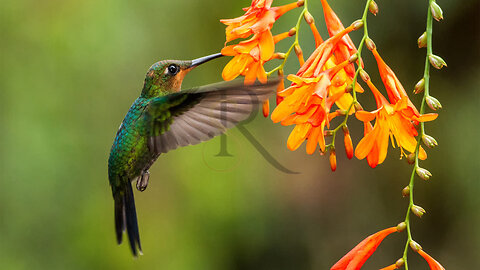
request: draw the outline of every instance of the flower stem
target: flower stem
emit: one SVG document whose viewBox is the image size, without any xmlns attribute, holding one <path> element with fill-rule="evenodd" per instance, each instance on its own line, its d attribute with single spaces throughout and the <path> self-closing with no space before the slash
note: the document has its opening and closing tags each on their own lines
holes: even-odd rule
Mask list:
<svg viewBox="0 0 480 270">
<path fill-rule="evenodd" d="M 351 110 L 357 102 L 356 92 L 355 89 L 360 71 L 364 69 L 357 62 L 357 68 L 353 78 L 352 87 L 352 93 L 353 99 L 347 110 L 347 112 L 344 119 L 336 128 L 332 130 L 332 142 L 326 147 L 335 147 L 335 140 L 337 132 L 341 128 L 346 125 Z M 361 63 L 361 55 L 362 51 L 365 41 L 368 37 L 367 17 L 371 0 L 367 0 L 363 14 L 361 20 L 363 23 L 364 34 L 358 46 L 356 54 L 358 55 L 359 63 Z"/>
<path fill-rule="evenodd" d="M 407 208 L 406 216 L 404 222 L 406 223 L 407 235 L 407 239 L 403 255 L 405 269 L 408 270 L 408 263 L 407 258 L 409 245 L 412 240 L 411 230 L 409 220 L 411 210 L 414 204 L 413 196 L 415 177 L 416 171 L 419 166 L 419 151 L 423 135 L 425 134 L 424 126 L 424 122 L 420 122 L 420 131 L 418 135 L 416 147 L 415 152 L 415 160 L 414 167 L 411 174 L 409 185 L 410 191 L 409 200 L 409 204 Z M 421 104 L 420 111 L 420 115 L 424 114 L 425 112 L 426 97 L 429 96 L 429 90 L 430 68 L 429 57 L 432 53 L 432 32 L 433 18 L 431 12 L 430 5 L 435 0 L 429 0 L 429 5 L 427 9 L 427 23 L 426 27 L 427 43 L 427 50 L 425 63 L 424 76 L 425 83 L 424 94 Z"/>
<path fill-rule="evenodd" d="M 295 40 L 285 54 L 285 57 L 280 65 L 267 72 L 267 76 L 271 76 L 275 71 L 283 71 L 285 65 L 291 53 L 294 49 L 295 46 L 299 44 L 299 33 L 300 25 L 305 13 L 308 12 L 308 0 L 304 1 L 303 9 L 299 16 L 297 20 L 297 22 L 294 28 L 296 31 L 295 36 Z"/>
</svg>

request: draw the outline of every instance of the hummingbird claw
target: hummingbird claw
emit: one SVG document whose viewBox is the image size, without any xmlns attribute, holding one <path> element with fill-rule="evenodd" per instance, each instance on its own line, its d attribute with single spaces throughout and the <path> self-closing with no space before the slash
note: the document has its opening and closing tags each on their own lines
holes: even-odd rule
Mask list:
<svg viewBox="0 0 480 270">
<path fill-rule="evenodd" d="M 141 176 L 137 178 L 137 181 L 136 186 L 137 190 L 141 191 L 141 192 L 145 190 L 147 188 L 150 174 L 149 171 L 144 171 Z"/>
</svg>

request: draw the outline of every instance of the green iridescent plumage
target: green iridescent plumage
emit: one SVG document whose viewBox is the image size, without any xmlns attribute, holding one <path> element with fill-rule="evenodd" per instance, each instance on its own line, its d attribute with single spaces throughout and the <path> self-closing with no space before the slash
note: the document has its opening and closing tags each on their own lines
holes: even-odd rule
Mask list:
<svg viewBox="0 0 480 270">
<path fill-rule="evenodd" d="M 149 178 L 149 168 L 160 155 L 178 147 L 196 144 L 210 139 L 224 132 L 227 128 L 232 127 L 249 116 L 259 103 L 263 102 L 276 89 L 279 79 L 270 80 L 267 84 L 256 84 L 248 86 L 237 83 L 221 83 L 180 91 L 181 83 L 185 75 L 195 66 L 221 56 L 220 53 L 190 61 L 161 61 L 154 64 L 147 73 L 141 95 L 133 103 L 118 130 L 113 144 L 108 162 L 108 175 L 115 203 L 115 221 L 118 244 L 122 242 L 123 233 L 126 229 L 132 251 L 135 257 L 141 250 L 135 206 L 131 182 L 136 180 L 136 188 L 142 192 L 147 186 Z"/>
</svg>

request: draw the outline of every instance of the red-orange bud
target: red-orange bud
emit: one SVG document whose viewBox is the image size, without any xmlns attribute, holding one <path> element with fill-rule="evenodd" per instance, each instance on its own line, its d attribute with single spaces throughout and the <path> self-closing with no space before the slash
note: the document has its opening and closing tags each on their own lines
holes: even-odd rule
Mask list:
<svg viewBox="0 0 480 270">
<path fill-rule="evenodd" d="M 336 155 L 335 148 L 331 147 L 330 150 L 330 154 L 329 158 L 331 169 L 332 171 L 336 171 L 337 166 Z"/>
<path fill-rule="evenodd" d="M 269 115 L 270 108 L 269 104 L 269 100 L 265 100 L 267 101 L 264 101 L 262 108 L 263 113 L 264 117 L 268 117 Z"/>
</svg>

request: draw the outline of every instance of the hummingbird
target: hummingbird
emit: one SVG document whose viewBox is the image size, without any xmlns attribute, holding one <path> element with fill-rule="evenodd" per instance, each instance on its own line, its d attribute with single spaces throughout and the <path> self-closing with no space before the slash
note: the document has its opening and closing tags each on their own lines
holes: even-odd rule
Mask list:
<svg viewBox="0 0 480 270">
<path fill-rule="evenodd" d="M 180 91 L 182 82 L 186 74 L 199 65 L 222 56 L 221 52 L 189 61 L 171 60 L 165 60 L 154 63 L 147 72 L 140 96 L 134 101 L 123 120 L 117 132 L 113 143 L 108 161 L 108 176 L 114 200 L 114 213 L 116 237 L 118 244 L 122 243 L 123 234 L 126 231 L 132 253 L 135 257 L 142 253 L 132 183 L 135 182 L 137 190 L 144 191 L 147 187 L 150 175 L 149 169 L 161 154 L 166 153 L 179 147 L 194 145 L 212 138 L 223 133 L 229 128 L 248 118 L 253 111 L 274 92 L 280 81 L 277 77 L 264 84 L 245 85 L 237 82 L 223 82 Z"/>
</svg>

